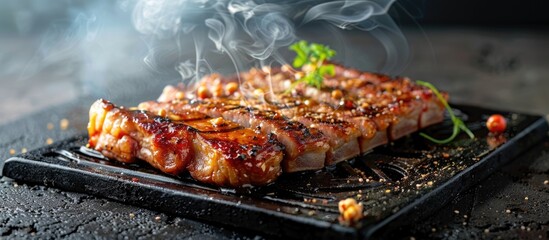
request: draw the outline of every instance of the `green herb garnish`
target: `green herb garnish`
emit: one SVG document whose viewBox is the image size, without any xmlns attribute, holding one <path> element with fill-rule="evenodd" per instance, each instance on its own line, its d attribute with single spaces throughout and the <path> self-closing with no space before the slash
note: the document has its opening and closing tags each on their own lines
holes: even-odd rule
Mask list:
<svg viewBox="0 0 549 240">
<path fill-rule="evenodd" d="M 334 56 L 336 52 L 327 46 L 315 43 L 308 43 L 304 39 L 291 45 L 289 49 L 297 53 L 292 65 L 296 68 L 302 68 L 304 75 L 291 85 L 290 91 L 299 83 L 303 82 L 313 87 L 321 88 L 325 76 L 335 76 L 335 66 L 332 64 L 324 64 L 324 61 L 328 60 Z"/>
<path fill-rule="evenodd" d="M 451 136 L 445 139 L 441 140 L 432 137 L 424 133 L 420 133 L 421 136 L 429 140 L 438 144 L 446 144 L 450 142 L 456 138 L 460 131 L 464 131 L 472 140 L 475 137 L 471 130 L 467 128 L 464 122 L 460 118 L 456 117 L 452 109 L 446 100 L 436 88 L 431 83 L 422 81 L 416 81 L 417 84 L 428 88 L 432 91 L 443 104 L 450 115 L 452 121 L 454 125 L 453 128 L 453 132 Z"/>
</svg>

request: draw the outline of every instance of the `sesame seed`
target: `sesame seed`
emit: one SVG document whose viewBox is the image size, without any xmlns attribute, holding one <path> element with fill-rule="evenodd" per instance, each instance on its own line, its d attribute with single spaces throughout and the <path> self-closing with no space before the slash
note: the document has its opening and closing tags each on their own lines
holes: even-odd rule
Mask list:
<svg viewBox="0 0 549 240">
<path fill-rule="evenodd" d="M 26 153 L 27 152 L 27 148 L 22 148 L 21 151 L 21 153 Z"/>
<path fill-rule="evenodd" d="M 60 125 L 61 130 L 66 130 L 68 128 L 69 124 L 69 120 L 65 118 L 63 118 L 62 120 L 61 118 Z"/>
<path fill-rule="evenodd" d="M 455 215 L 456 214 L 459 214 L 460 213 L 459 210 L 454 210 Z"/>
<path fill-rule="evenodd" d="M 14 155 L 16 152 L 16 150 L 14 149 L 10 149 L 9 151 L 10 155 Z"/>
<path fill-rule="evenodd" d="M 51 145 L 53 143 L 53 139 L 51 138 L 47 138 L 46 140 L 46 144 L 49 145 Z"/>
<path fill-rule="evenodd" d="M 511 210 L 507 209 L 505 212 L 509 214 L 510 212 L 511 214 Z"/>
</svg>

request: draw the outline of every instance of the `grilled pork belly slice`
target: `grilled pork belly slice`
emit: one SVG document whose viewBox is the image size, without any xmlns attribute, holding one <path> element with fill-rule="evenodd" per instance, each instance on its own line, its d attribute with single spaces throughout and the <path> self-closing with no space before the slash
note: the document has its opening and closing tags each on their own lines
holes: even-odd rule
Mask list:
<svg viewBox="0 0 549 240">
<path fill-rule="evenodd" d="M 389 89 L 393 88 L 401 92 L 398 93 L 408 93 L 420 100 L 422 105 L 421 107 L 420 118 L 418 126 L 420 129 L 443 121 L 444 117 L 444 107 L 437 97 L 432 93 L 430 89 L 414 84 L 410 79 L 401 77 L 397 78 L 392 78 L 386 75 L 368 72 L 364 72 L 354 69 L 346 68 L 342 65 L 334 64 L 336 75 L 334 78 L 326 79 L 324 82 L 325 85 L 333 87 L 338 87 L 351 92 L 363 92 L 358 96 L 363 96 L 374 91 L 378 91 L 381 89 L 370 89 L 374 86 L 385 86 L 385 89 Z M 442 93 L 443 97 L 448 100 L 448 93 Z"/>
<path fill-rule="evenodd" d="M 388 119 L 392 119 L 388 129 L 381 125 L 377 128 L 380 131 L 388 130 L 387 135 L 390 140 L 395 140 L 418 130 L 418 123 L 422 108 L 420 100 L 410 98 L 408 95 L 402 94 L 405 90 L 399 90 L 401 86 L 389 81 L 389 83 L 384 82 L 376 85 L 372 84 L 367 85 L 374 90 L 369 90 L 363 93 L 363 86 L 353 85 L 349 84 L 349 88 L 342 91 L 341 97 L 334 97 L 333 91 L 341 91 L 339 86 L 331 83 L 337 81 L 331 81 L 327 77 L 325 87 L 326 88 L 320 89 L 304 84 L 298 84 L 295 88 L 295 92 L 299 95 L 316 100 L 316 101 L 328 103 L 333 109 L 345 108 L 350 111 L 355 110 L 363 105 L 376 106 L 368 111 L 378 111 L 368 116 L 370 118 L 376 118 L 388 114 L 393 115 L 398 117 L 378 119 L 376 122 Z M 288 83 L 287 79 L 291 79 L 292 75 L 288 72 L 281 71 L 270 77 L 271 83 L 273 89 L 283 88 Z M 244 81 L 256 87 L 260 87 L 263 83 L 259 81 L 261 77 L 248 75 L 243 76 Z M 337 79 L 338 84 L 353 81 L 343 77 Z M 392 91 L 398 89 L 398 93 Z M 384 84 L 388 86 L 381 86 Z"/>
<path fill-rule="evenodd" d="M 325 165 L 331 165 L 360 155 L 360 148 L 358 140 L 360 133 L 358 129 L 351 123 L 335 118 L 332 113 L 326 112 L 322 113 L 311 111 L 296 111 L 296 114 L 289 114 L 278 109 L 263 105 L 259 102 L 253 99 L 246 99 L 245 101 L 223 98 L 218 98 L 199 101 L 191 101 L 191 105 L 200 111 L 212 116 L 222 116 L 227 119 L 237 122 L 247 127 L 255 128 L 259 128 L 266 133 L 273 133 L 280 137 L 277 139 L 287 147 L 289 158 L 286 162 L 295 164 L 283 164 L 285 171 L 295 171 L 296 167 L 303 166 L 301 170 L 309 170 L 322 168 Z M 322 145 L 322 148 L 316 147 L 317 143 L 308 145 L 312 147 L 305 156 L 306 160 L 300 158 L 299 152 L 290 150 L 295 148 L 295 139 L 300 136 L 302 142 L 311 136 L 315 139 L 321 138 L 324 134 L 323 140 L 329 144 L 329 149 L 325 149 L 327 145 Z M 178 93 L 175 87 L 167 87 L 159 99 L 166 100 L 172 99 L 178 96 L 182 96 L 183 92 Z M 319 157 L 321 152 L 327 153 L 325 157 Z M 239 105 L 239 104 L 251 106 L 249 107 Z M 262 108 L 257 109 L 253 107 Z"/>
<path fill-rule="evenodd" d="M 416 131 L 420 128 L 442 121 L 444 109 L 440 102 L 427 88 L 414 84 L 409 78 L 391 78 L 385 75 L 360 71 L 352 69 L 346 69 L 336 64 L 336 76 L 324 79 L 324 87 L 320 89 L 304 84 L 295 85 L 294 94 L 307 97 L 320 102 L 325 102 L 336 108 L 347 105 L 351 103 L 352 107 L 346 107 L 350 110 L 357 109 L 365 105 L 374 107 L 369 109 L 368 112 L 377 111 L 376 113 L 369 114 L 369 118 L 383 117 L 375 121 L 378 122 L 388 119 L 387 114 L 395 116 L 389 126 L 387 135 L 392 141 Z M 295 78 L 294 73 L 285 68 L 262 71 L 256 69 L 240 75 L 243 84 L 258 88 L 268 88 L 275 92 L 287 89 Z M 340 97 L 334 97 L 334 91 L 340 91 Z M 380 126 L 378 131 L 385 131 L 384 127 Z"/>
<path fill-rule="evenodd" d="M 281 145 L 274 139 L 267 136 L 255 133 L 254 131 L 220 119 L 208 119 L 202 114 L 188 111 L 190 118 L 183 120 L 173 121 L 167 118 L 154 115 L 146 111 L 132 111 L 117 107 L 113 104 L 104 100 L 98 100 L 90 108 L 90 121 L 88 125 L 89 139 L 89 145 L 106 156 L 127 163 L 131 163 L 140 159 L 144 160 L 159 170 L 172 175 L 178 175 L 187 170 L 192 177 L 198 181 L 219 186 L 240 187 L 246 185 L 265 185 L 275 180 L 281 173 L 280 165 L 283 155 Z"/>
<path fill-rule="evenodd" d="M 361 137 L 361 132 L 356 125 L 341 118 L 334 114 L 332 109 L 323 112 L 317 104 L 304 105 L 302 101 L 294 99 L 290 100 L 286 99 L 286 101 L 277 103 L 275 102 L 263 102 L 256 100 L 249 100 L 246 102 L 263 110 L 274 111 L 299 122 L 310 128 L 315 128 L 320 130 L 324 135 L 328 137 L 330 146 L 330 150 L 326 160 L 326 165 L 330 165 L 356 157 L 360 154 L 359 137 Z"/>
<path fill-rule="evenodd" d="M 261 111 L 257 109 L 243 107 L 237 104 L 241 101 L 230 100 L 224 101 L 198 101 L 176 100 L 169 102 L 146 102 L 139 105 L 142 106 L 147 105 L 150 110 L 165 109 L 173 114 L 178 115 L 177 111 L 184 111 L 191 110 L 200 112 L 213 117 L 221 117 L 249 128 L 253 129 L 259 133 L 275 137 L 280 142 L 285 146 L 284 151 L 285 155 L 282 164 L 284 172 L 294 172 L 308 170 L 316 170 L 324 167 L 327 152 L 329 149 L 328 139 L 317 129 L 311 129 L 300 123 L 295 121 L 291 121 L 272 111 Z M 166 100 L 173 99 L 177 92 L 176 88 L 170 86 L 165 88 L 171 95 L 164 93 L 162 99 Z"/>
<path fill-rule="evenodd" d="M 319 103 L 313 100 L 306 98 L 296 98 L 288 96 L 280 97 L 275 100 L 271 100 L 266 104 L 258 101 L 254 104 L 264 108 L 273 109 L 277 109 L 285 115 L 295 118 L 301 114 L 305 113 L 317 115 L 324 115 L 330 124 L 335 125 L 341 124 L 340 128 L 346 129 L 346 134 L 350 134 L 351 139 L 357 138 L 358 142 L 358 147 L 355 146 L 355 150 L 363 154 L 378 146 L 388 143 L 386 131 L 393 119 L 393 115 L 386 115 L 378 114 L 378 117 L 372 115 L 372 113 L 364 113 L 356 111 L 352 111 L 348 110 L 344 107 L 334 108 L 326 103 Z M 351 152 L 348 156 L 353 156 L 358 153 Z M 382 132 L 377 130 L 382 128 Z"/>
<path fill-rule="evenodd" d="M 207 88 L 212 85 L 212 92 L 219 92 L 214 89 L 230 84 L 240 84 L 242 91 L 237 94 L 209 94 L 206 101 L 216 100 L 223 103 L 228 98 L 237 99 L 233 106 L 248 106 L 277 112 L 284 116 L 302 123 L 309 127 L 318 128 L 329 138 L 331 147 L 325 163 L 330 164 L 355 156 L 357 152 L 349 151 L 347 146 L 354 146 L 361 153 L 365 153 L 375 147 L 400 138 L 429 125 L 442 121 L 444 110 L 442 105 L 427 88 L 419 86 L 406 78 L 392 78 L 385 75 L 358 71 L 353 69 L 346 69 L 336 64 L 336 76 L 324 79 L 324 87 L 320 89 L 303 84 L 297 84 L 291 94 L 287 94 L 287 90 L 295 79 L 296 72 L 288 68 L 282 68 L 252 69 L 247 72 L 240 73 L 238 77 L 226 78 L 216 74 L 207 76 L 197 83 L 193 88 Z M 201 94 L 184 94 L 175 88 L 165 90 L 160 99 L 177 99 L 176 95 L 194 98 Z M 306 107 L 301 104 L 295 104 L 296 99 L 306 102 L 317 102 Z M 345 154 L 335 153 L 335 149 Z M 339 90 L 339 96 L 333 93 Z M 246 99 L 239 103 L 238 99 Z M 329 122 L 322 121 L 329 118 Z"/>
</svg>

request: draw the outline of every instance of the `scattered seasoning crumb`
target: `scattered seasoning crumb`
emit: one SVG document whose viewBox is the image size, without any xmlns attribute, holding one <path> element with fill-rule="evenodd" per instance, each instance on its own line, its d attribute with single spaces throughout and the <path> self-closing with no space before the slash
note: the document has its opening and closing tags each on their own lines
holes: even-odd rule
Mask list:
<svg viewBox="0 0 549 240">
<path fill-rule="evenodd" d="M 465 226 L 467 225 L 467 222 L 463 222 L 462 225 Z"/>
<path fill-rule="evenodd" d="M 385 190 L 385 193 L 390 193 L 391 191 L 392 190 L 389 189 Z"/>
<path fill-rule="evenodd" d="M 316 203 L 317 201 L 316 197 L 315 199 L 314 197 L 312 200 L 313 203 Z"/>
<path fill-rule="evenodd" d="M 135 214 L 134 213 L 130 213 L 129 216 L 130 218 L 134 218 L 135 216 Z"/>
<path fill-rule="evenodd" d="M 527 196 L 523 199 L 525 200 L 528 200 L 529 198 Z"/>
<path fill-rule="evenodd" d="M 436 228 L 432 228 L 431 230 L 432 232 L 436 232 L 438 230 Z"/>
<path fill-rule="evenodd" d="M 489 233 L 490 231 L 488 228 L 486 229 L 484 229 L 484 233 Z"/>
<path fill-rule="evenodd" d="M 134 182 L 139 182 L 139 179 L 135 177 L 132 177 L 131 181 Z"/>
<path fill-rule="evenodd" d="M 50 123 L 47 124 L 47 129 L 50 130 L 54 129 L 54 124 L 50 122 Z"/>
<path fill-rule="evenodd" d="M 51 138 L 47 138 L 46 140 L 46 144 L 49 145 L 51 145 L 53 143 L 53 139 Z"/>
<path fill-rule="evenodd" d="M 10 149 L 9 151 L 10 155 L 12 155 L 16 154 L 16 150 L 14 149 Z"/>
<path fill-rule="evenodd" d="M 456 214 L 459 214 L 460 213 L 459 210 L 454 210 L 455 215 Z"/>
<path fill-rule="evenodd" d="M 364 180 L 363 178 L 359 178 L 358 181 L 362 183 Z"/>
<path fill-rule="evenodd" d="M 545 185 L 549 185 L 549 180 L 545 180 L 544 183 Z"/>
<path fill-rule="evenodd" d="M 64 118 L 60 120 L 60 129 L 62 130 L 66 130 L 68 128 L 69 124 L 69 120 Z"/>
<path fill-rule="evenodd" d="M 312 216 L 317 213 L 313 210 L 309 211 L 308 214 L 310 216 Z"/>
<path fill-rule="evenodd" d="M 511 210 L 507 209 L 505 212 L 509 214 L 510 212 L 511 214 Z"/>
<path fill-rule="evenodd" d="M 339 201 L 338 206 L 338 210 L 339 208 L 340 215 L 338 219 L 341 225 L 352 225 L 360 220 L 363 216 L 363 207 L 362 203 L 357 203 L 356 199 L 350 198 L 349 198 Z"/>
<path fill-rule="evenodd" d="M 21 151 L 21 153 L 26 153 L 27 152 L 27 148 L 22 148 Z"/>
<path fill-rule="evenodd" d="M 442 156 L 445 158 L 449 158 L 450 156 L 450 154 L 448 153 L 444 153 L 446 152 L 442 153 Z"/>
<path fill-rule="evenodd" d="M 357 198 L 361 198 L 363 196 L 361 194 L 357 194 L 356 196 Z"/>
<path fill-rule="evenodd" d="M 465 215 L 462 217 L 467 218 L 468 218 L 468 215 Z"/>
<path fill-rule="evenodd" d="M 522 229 L 520 230 L 525 230 L 527 228 L 524 226 L 519 227 Z"/>
<path fill-rule="evenodd" d="M 411 238 L 410 236 L 410 240 L 416 240 L 416 238 L 412 236 Z"/>
<path fill-rule="evenodd" d="M 156 216 L 154 219 L 158 221 L 162 219 L 161 218 L 160 216 Z"/>
<path fill-rule="evenodd" d="M 430 186 L 434 185 L 433 184 L 433 181 L 428 181 L 427 185 L 428 184 Z"/>
<path fill-rule="evenodd" d="M 430 154 L 428 154 L 425 156 L 429 159 L 433 158 L 434 157 Z"/>
<path fill-rule="evenodd" d="M 526 228 L 527 231 L 531 231 L 531 228 L 529 227 Z"/>
<path fill-rule="evenodd" d="M 18 187 L 19 186 L 18 183 L 14 183 L 13 185 L 14 187 Z"/>
</svg>

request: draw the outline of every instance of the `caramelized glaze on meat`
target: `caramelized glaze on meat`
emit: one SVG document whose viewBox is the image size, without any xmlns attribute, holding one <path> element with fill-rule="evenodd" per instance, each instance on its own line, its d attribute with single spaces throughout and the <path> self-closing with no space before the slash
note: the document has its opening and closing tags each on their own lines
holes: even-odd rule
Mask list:
<svg viewBox="0 0 549 240">
<path fill-rule="evenodd" d="M 322 88 L 312 87 L 304 83 L 294 84 L 299 75 L 290 67 L 255 69 L 227 78 L 217 74 L 208 75 L 186 90 L 168 85 L 156 102 L 152 101 L 141 103 L 138 108 L 143 111 L 130 111 L 116 107 L 105 101 L 96 102 L 90 111 L 90 145 L 109 157 L 128 163 L 142 159 L 164 172 L 177 175 L 187 170 L 198 181 L 222 186 L 263 185 L 273 181 L 282 172 L 293 172 L 317 169 L 367 153 L 373 148 L 443 120 L 444 107 L 429 89 L 418 85 L 407 78 L 395 77 L 351 69 L 335 64 L 335 76 L 325 78 Z"/>
<path fill-rule="evenodd" d="M 166 117 L 156 116 L 146 111 L 131 111 L 116 107 L 111 103 L 104 100 L 97 100 L 90 109 L 90 121 L 88 127 L 90 146 L 107 156 L 128 163 L 134 162 L 138 159 L 142 159 L 163 172 L 177 176 L 187 170 L 195 180 L 220 186 L 226 186 L 237 187 L 247 185 L 265 185 L 275 180 L 281 174 L 282 146 L 274 138 L 256 133 L 252 130 L 214 119 L 193 119 L 191 124 L 187 124 L 183 121 L 173 121 Z"/>
<path fill-rule="evenodd" d="M 212 117 L 221 118 L 239 124 L 244 127 L 252 129 L 259 134 L 268 135 L 274 137 L 285 146 L 284 151 L 285 155 L 282 165 L 285 172 L 293 172 L 307 170 L 315 170 L 324 167 L 326 157 L 329 147 L 328 140 L 317 128 L 309 128 L 300 122 L 289 120 L 277 112 L 260 110 L 255 108 L 240 106 L 241 101 L 227 99 L 223 101 L 219 101 L 211 99 L 207 100 L 195 100 L 191 101 L 177 100 L 170 102 L 143 102 L 139 107 L 146 106 L 153 111 L 158 111 L 158 108 L 172 109 L 168 112 L 187 111 L 191 110 L 200 112 Z M 169 93 L 177 93 L 174 87 L 167 87 Z"/>
</svg>

